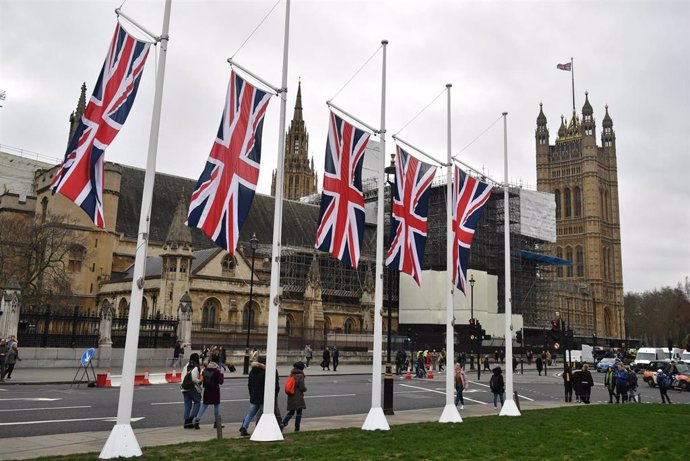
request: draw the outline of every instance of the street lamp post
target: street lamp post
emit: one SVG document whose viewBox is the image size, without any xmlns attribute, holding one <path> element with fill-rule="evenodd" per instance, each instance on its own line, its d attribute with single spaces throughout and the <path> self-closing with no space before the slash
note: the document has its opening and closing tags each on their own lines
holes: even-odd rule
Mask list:
<svg viewBox="0 0 690 461">
<path fill-rule="evenodd" d="M 477 342 L 477 368 L 478 380 L 481 376 L 481 363 L 480 365 L 481 357 L 481 341 L 480 337 L 482 332 L 480 330 L 475 339 Z M 472 273 L 469 281 L 471 289 L 471 319 L 474 319 L 473 309 L 474 303 L 473 292 L 473 288 L 476 281 L 475 280 Z M 477 323 L 475 320 L 475 326 Z"/>
<path fill-rule="evenodd" d="M 393 404 L 393 397 L 394 383 L 392 373 L 391 348 L 392 318 L 392 295 L 393 269 L 390 265 L 388 268 L 388 296 L 387 319 L 387 358 L 386 369 L 384 377 L 383 409 L 384 415 L 394 415 Z M 394 182 L 389 179 L 391 175 L 395 180 L 395 175 L 394 154 L 391 154 L 391 164 L 384 169 L 387 179 L 386 181 L 390 187 L 390 212 L 392 217 L 393 209 L 394 195 L 393 190 Z"/>
<path fill-rule="evenodd" d="M 249 350 L 250 332 L 252 317 L 253 295 L 253 287 L 254 271 L 255 255 L 258 243 L 255 232 L 250 240 L 250 247 L 252 251 L 251 268 L 250 284 L 249 303 L 247 309 L 247 325 L 246 346 L 244 359 L 243 374 L 246 375 L 249 373 Z"/>
</svg>

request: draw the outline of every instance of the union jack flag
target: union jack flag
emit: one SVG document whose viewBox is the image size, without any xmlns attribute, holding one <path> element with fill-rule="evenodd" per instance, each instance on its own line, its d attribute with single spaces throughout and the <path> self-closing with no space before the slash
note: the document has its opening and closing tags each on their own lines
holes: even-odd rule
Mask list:
<svg viewBox="0 0 690 461">
<path fill-rule="evenodd" d="M 258 180 L 261 156 L 261 140 L 264 117 L 271 95 L 254 87 L 232 70 L 223 112 L 218 133 L 206 164 L 193 192 L 186 225 L 200 229 L 219 246 L 233 254 L 236 248 L 240 230 L 249 212 L 255 193 Z"/>
<path fill-rule="evenodd" d="M 493 187 L 466 174 L 456 166 L 453 199 L 454 199 L 452 227 L 454 236 L 453 253 L 454 268 L 453 273 L 453 280 L 455 285 L 466 294 L 466 276 L 470 249 L 476 227 L 483 211 L 483 207 L 490 197 Z"/>
<path fill-rule="evenodd" d="M 412 276 L 419 286 L 422 272 L 421 265 L 423 258 L 427 234 L 427 225 L 429 188 L 434 178 L 436 167 L 422 162 L 397 146 L 396 171 L 390 229 L 391 243 L 386 259 L 386 264 Z"/>
<path fill-rule="evenodd" d="M 51 185 L 52 193 L 59 193 L 73 201 L 85 211 L 98 228 L 104 228 L 103 206 L 102 202 L 104 167 L 104 152 L 117 135 L 125 122 L 134 102 L 146 59 L 151 44 L 137 40 L 126 32 L 118 22 L 102 69 L 89 102 L 82 117 L 81 122 L 69 144 L 63 161 Z"/>
<path fill-rule="evenodd" d="M 365 212 L 361 177 L 364 154 L 370 135 L 362 130 L 356 128 L 331 112 L 329 122 L 329 128 L 326 152 L 322 199 L 315 247 L 320 250 L 329 252 L 344 263 L 356 268 L 360 257 L 360 249 L 364 231 Z"/>
</svg>

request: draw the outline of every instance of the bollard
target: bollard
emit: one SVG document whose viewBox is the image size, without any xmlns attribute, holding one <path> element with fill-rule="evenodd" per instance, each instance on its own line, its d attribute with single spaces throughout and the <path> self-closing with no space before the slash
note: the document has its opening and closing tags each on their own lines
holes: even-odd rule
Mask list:
<svg viewBox="0 0 690 461">
<path fill-rule="evenodd" d="M 222 423 L 222 418 L 220 415 L 215 417 L 215 422 L 214 426 L 216 427 L 217 437 L 217 439 L 221 439 L 223 438 L 222 431 L 223 426 Z"/>
<path fill-rule="evenodd" d="M 523 361 L 521 358 L 520 363 L 520 374 L 523 375 L 524 373 L 523 365 Z"/>
</svg>

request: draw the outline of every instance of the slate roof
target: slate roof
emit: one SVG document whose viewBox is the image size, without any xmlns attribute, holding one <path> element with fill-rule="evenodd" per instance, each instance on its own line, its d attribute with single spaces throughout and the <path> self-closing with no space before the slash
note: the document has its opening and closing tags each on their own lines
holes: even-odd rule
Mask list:
<svg viewBox="0 0 690 461">
<path fill-rule="evenodd" d="M 197 180 L 157 173 L 155 178 L 150 229 L 150 240 L 164 243 L 180 200 L 188 204 Z M 319 213 L 319 206 L 293 201 L 284 200 L 282 236 L 283 245 L 313 250 Z M 138 229 L 145 170 L 122 165 L 122 173 L 116 230 L 131 238 L 136 238 Z M 257 193 L 246 221 L 240 233 L 240 242 L 248 242 L 254 232 L 260 244 L 271 244 L 273 235 L 274 197 Z M 375 257 L 375 226 L 367 225 L 365 231 L 362 254 L 371 257 Z M 215 244 L 198 229 L 191 229 L 193 249 L 217 248 Z M 149 265 L 155 264 L 151 259 L 147 264 L 147 276 L 149 272 Z"/>
<path fill-rule="evenodd" d="M 199 267 L 206 263 L 218 253 L 221 249 L 218 247 L 195 251 L 193 252 L 192 269 L 192 273 L 195 273 Z M 158 256 L 147 256 L 146 263 L 145 278 L 152 277 L 159 277 L 162 272 L 162 257 Z M 131 280 L 133 277 L 134 265 L 131 265 L 124 273 L 118 274 L 113 278 L 113 282 L 119 282 Z"/>
</svg>

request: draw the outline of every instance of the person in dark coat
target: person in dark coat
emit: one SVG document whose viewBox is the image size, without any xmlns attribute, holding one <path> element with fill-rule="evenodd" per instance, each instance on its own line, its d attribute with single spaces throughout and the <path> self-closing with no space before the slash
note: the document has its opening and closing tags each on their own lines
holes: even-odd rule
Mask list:
<svg viewBox="0 0 690 461">
<path fill-rule="evenodd" d="M 290 419 L 296 412 L 295 421 L 295 432 L 300 431 L 300 427 L 302 415 L 302 410 L 306 409 L 304 394 L 307 390 L 305 382 L 304 365 L 300 360 L 293 365 L 291 373 L 295 380 L 295 393 L 287 395 L 287 408 L 288 412 L 282 422 L 283 427 L 286 427 Z"/>
<path fill-rule="evenodd" d="M 539 374 L 540 377 L 543 369 L 543 361 L 541 357 L 542 356 L 537 356 L 536 363 L 536 367 Z"/>
<path fill-rule="evenodd" d="M 493 374 L 489 382 L 490 389 L 493 394 L 493 400 L 494 406 L 496 409 L 498 400 L 500 400 L 501 408 L 504 404 L 505 398 L 505 382 L 502 373 L 501 367 L 495 367 L 492 371 Z"/>
<path fill-rule="evenodd" d="M 573 386 L 573 374 L 570 366 L 566 364 L 563 371 L 562 376 L 563 381 L 564 385 L 565 395 L 565 402 L 572 402 Z"/>
<path fill-rule="evenodd" d="M 323 359 L 321 364 L 322 368 L 322 372 L 324 370 L 330 370 L 330 352 L 328 348 L 329 347 L 325 347 L 322 355 Z"/>
<path fill-rule="evenodd" d="M 188 373 L 195 387 L 188 389 L 181 388 L 184 402 L 184 423 L 183 427 L 186 429 L 199 428 L 198 424 L 194 424 L 194 419 L 198 414 L 201 404 L 201 396 L 203 391 L 201 378 L 200 363 L 200 358 L 198 353 L 192 353 L 188 363 L 185 367 L 183 374 L 183 381 Z"/>
<path fill-rule="evenodd" d="M 251 363 L 251 370 L 248 379 L 248 387 L 250 398 L 250 405 L 239 431 L 242 436 L 249 436 L 248 429 L 251 422 L 259 411 L 263 409 L 264 401 L 265 384 L 266 360 L 265 356 L 260 356 L 257 362 Z M 276 387 L 275 394 L 277 397 L 279 390 L 279 381 L 276 369 L 276 375 L 275 385 Z M 281 420 L 277 405 L 274 405 L 275 411 L 279 424 Z"/>
<path fill-rule="evenodd" d="M 582 368 L 582 370 L 576 374 L 580 382 L 581 399 L 585 404 L 589 404 L 590 402 L 591 389 L 594 384 L 593 380 L 588 364 L 585 363 Z"/>
<path fill-rule="evenodd" d="M 335 345 L 332 350 L 331 356 L 332 360 L 333 370 L 334 372 L 337 371 L 337 367 L 339 363 L 339 351 Z"/>
<path fill-rule="evenodd" d="M 217 355 L 211 355 L 209 363 L 203 371 L 202 376 L 203 396 L 201 406 L 197 415 L 194 419 L 194 428 L 198 428 L 200 421 L 209 405 L 214 405 L 214 415 L 217 419 L 220 415 L 220 386 L 224 381 L 224 375 L 220 370 L 218 364 L 219 359 Z M 214 421 L 214 428 L 217 426 Z"/>
</svg>

